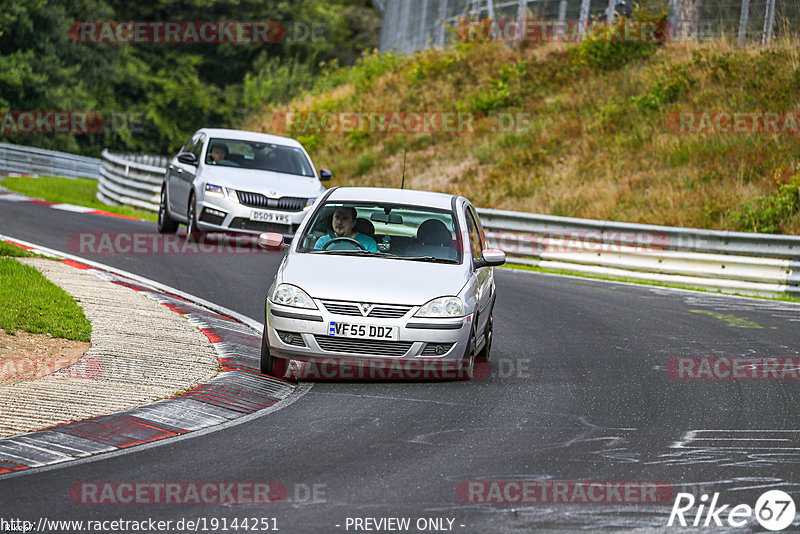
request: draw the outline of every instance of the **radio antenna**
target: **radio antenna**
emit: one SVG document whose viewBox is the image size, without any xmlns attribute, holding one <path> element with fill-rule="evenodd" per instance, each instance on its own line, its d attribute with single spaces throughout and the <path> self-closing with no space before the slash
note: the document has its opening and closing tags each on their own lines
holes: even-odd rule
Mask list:
<svg viewBox="0 0 800 534">
<path fill-rule="evenodd" d="M 404 147 L 404 152 L 403 169 L 401 187 L 401 189 L 404 189 L 404 178 L 405 174 L 406 158 L 406 153 L 407 149 L 408 148 Z"/>
</svg>

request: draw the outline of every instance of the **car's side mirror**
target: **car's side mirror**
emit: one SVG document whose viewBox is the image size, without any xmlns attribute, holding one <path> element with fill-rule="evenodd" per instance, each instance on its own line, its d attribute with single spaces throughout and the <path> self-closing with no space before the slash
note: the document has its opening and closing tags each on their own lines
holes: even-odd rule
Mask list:
<svg viewBox="0 0 800 534">
<path fill-rule="evenodd" d="M 179 154 L 177 158 L 179 162 L 186 164 L 195 166 L 198 164 L 196 156 L 190 152 L 185 152 Z"/>
<path fill-rule="evenodd" d="M 480 259 L 474 260 L 475 268 L 499 266 L 505 263 L 506 259 L 505 251 L 494 249 L 485 249 L 482 254 Z"/>
<path fill-rule="evenodd" d="M 333 176 L 333 173 L 329 170 L 323 168 L 319 170 L 319 177 L 320 181 L 326 181 L 330 180 Z"/>
<path fill-rule="evenodd" d="M 282 234 L 271 232 L 267 232 L 265 233 L 261 233 L 258 238 L 258 245 L 265 250 L 274 251 L 280 250 L 284 248 L 284 239 Z"/>
</svg>

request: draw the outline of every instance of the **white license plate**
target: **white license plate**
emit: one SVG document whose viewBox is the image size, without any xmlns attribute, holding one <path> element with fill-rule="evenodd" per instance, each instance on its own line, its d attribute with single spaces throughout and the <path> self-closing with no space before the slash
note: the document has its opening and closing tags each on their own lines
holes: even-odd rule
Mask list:
<svg viewBox="0 0 800 534">
<path fill-rule="evenodd" d="M 284 224 L 290 224 L 290 217 L 288 214 L 268 211 L 260 211 L 252 210 L 250 216 L 250 220 L 254 221 L 265 222 L 272 222 Z"/>
<path fill-rule="evenodd" d="M 399 334 L 399 328 L 395 326 L 384 326 L 344 323 L 332 320 L 329 324 L 329 336 L 337 337 L 358 338 L 363 339 L 398 340 Z"/>
</svg>

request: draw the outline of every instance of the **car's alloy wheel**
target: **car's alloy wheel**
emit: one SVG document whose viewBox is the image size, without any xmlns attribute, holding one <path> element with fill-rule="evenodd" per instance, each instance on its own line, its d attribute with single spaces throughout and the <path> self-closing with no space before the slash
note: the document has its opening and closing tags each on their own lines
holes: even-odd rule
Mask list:
<svg viewBox="0 0 800 534">
<path fill-rule="evenodd" d="M 262 336 L 260 370 L 262 374 L 273 376 L 279 378 L 283 378 L 287 370 L 288 365 L 288 361 L 284 359 L 272 356 L 270 352 L 268 338 L 266 323 Z"/>
<path fill-rule="evenodd" d="M 167 204 L 166 185 L 164 185 L 161 190 L 160 201 L 158 216 L 157 229 L 159 233 L 175 233 L 178 227 L 178 222 L 171 218 L 167 209 Z"/>
<path fill-rule="evenodd" d="M 196 203 L 194 194 L 192 193 L 189 198 L 188 206 L 187 211 L 187 238 L 195 234 L 199 234 L 201 232 L 197 226 L 196 211 Z"/>
</svg>

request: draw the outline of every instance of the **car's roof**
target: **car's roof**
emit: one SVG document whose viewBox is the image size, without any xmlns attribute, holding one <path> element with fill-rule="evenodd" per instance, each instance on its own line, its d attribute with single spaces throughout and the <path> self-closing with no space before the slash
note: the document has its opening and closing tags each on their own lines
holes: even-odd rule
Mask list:
<svg viewBox="0 0 800 534">
<path fill-rule="evenodd" d="M 285 145 L 283 146 L 302 147 L 300 143 L 293 139 L 286 137 L 256 132 L 232 129 L 210 128 L 203 128 L 200 131 L 213 138 L 221 138 L 235 140 L 244 140 Z"/>
<path fill-rule="evenodd" d="M 332 201 L 367 201 L 386 202 L 424 206 L 441 209 L 451 209 L 453 199 L 455 195 L 433 192 L 404 189 L 366 187 L 339 187 L 332 191 L 327 200 Z"/>
</svg>

